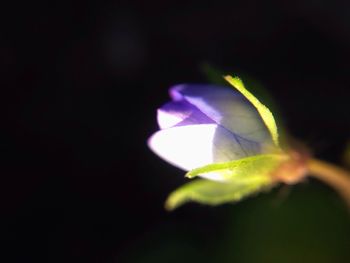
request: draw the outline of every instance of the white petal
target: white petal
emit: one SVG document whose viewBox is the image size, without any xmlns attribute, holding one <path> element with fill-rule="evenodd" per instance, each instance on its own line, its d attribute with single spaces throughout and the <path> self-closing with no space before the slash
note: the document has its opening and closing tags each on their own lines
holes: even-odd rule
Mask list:
<svg viewBox="0 0 350 263">
<path fill-rule="evenodd" d="M 181 126 L 168 129 L 164 129 L 155 133 L 148 141 L 149 147 L 158 155 L 170 163 L 178 167 L 187 171 L 213 162 L 212 142 L 215 133 L 216 125 L 190 125 L 188 126 Z"/>
<path fill-rule="evenodd" d="M 168 129 L 164 129 L 157 132 L 149 139 L 148 144 L 153 151 L 162 158 L 175 166 L 187 171 L 206 165 L 218 162 L 224 162 L 237 159 L 246 156 L 246 153 L 242 151 L 241 144 L 235 140 L 232 133 L 221 127 L 215 124 L 202 124 L 200 125 L 177 126 Z M 222 180 L 219 174 L 211 173 L 206 175 L 206 177 L 213 180 Z"/>
<path fill-rule="evenodd" d="M 184 120 L 184 119 L 190 115 L 190 112 L 178 112 L 175 114 L 172 112 L 168 112 L 161 109 L 158 109 L 157 114 L 157 118 L 158 124 L 161 129 L 164 129 L 172 127 Z"/>
</svg>

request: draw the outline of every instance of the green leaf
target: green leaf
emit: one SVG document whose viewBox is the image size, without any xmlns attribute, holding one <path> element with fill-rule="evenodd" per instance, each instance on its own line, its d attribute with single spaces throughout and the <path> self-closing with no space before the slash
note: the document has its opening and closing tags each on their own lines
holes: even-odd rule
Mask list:
<svg viewBox="0 0 350 263">
<path fill-rule="evenodd" d="M 225 76 L 224 72 L 215 67 L 208 63 L 203 63 L 200 65 L 200 69 L 210 83 L 218 85 L 226 86 L 227 84 L 227 82 L 222 77 L 224 74 Z"/>
<path fill-rule="evenodd" d="M 262 177 L 260 176 L 268 177 L 271 172 L 283 161 L 286 160 L 287 156 L 282 154 L 262 154 L 248 157 L 224 163 L 217 163 L 211 164 L 191 170 L 185 176 L 189 178 L 193 178 L 199 175 L 203 175 L 207 173 L 211 173 L 213 172 L 221 174 L 222 178 L 225 178 L 225 180 L 246 180 L 255 177 Z"/>
<path fill-rule="evenodd" d="M 271 135 L 272 139 L 275 144 L 275 145 L 279 147 L 279 142 L 277 126 L 274 118 L 273 115 L 269 109 L 264 105 L 251 93 L 246 89 L 242 81 L 237 77 L 232 77 L 228 75 L 224 77 L 227 81 L 247 98 L 253 105 L 257 110 L 262 118 Z"/>
<path fill-rule="evenodd" d="M 166 209 L 172 210 L 187 202 L 192 201 L 210 205 L 217 205 L 229 202 L 235 202 L 240 200 L 245 197 L 272 186 L 275 184 L 270 174 L 288 157 L 282 154 L 266 154 L 253 156 L 229 162 L 212 164 L 192 170 L 185 175 L 190 178 L 208 173 L 221 173 L 226 180 L 221 182 L 203 179 L 198 179 L 183 186 L 171 193 L 166 202 Z"/>
<path fill-rule="evenodd" d="M 240 181 L 241 180 L 227 182 L 223 183 L 204 179 L 197 179 L 182 186 L 170 194 L 166 202 L 165 206 L 167 210 L 173 210 L 188 202 L 193 201 L 203 204 L 212 205 L 218 205 L 229 202 L 236 202 L 248 196 L 265 189 L 270 189 L 274 184 L 270 178 L 266 176 L 260 176 Z"/>
</svg>

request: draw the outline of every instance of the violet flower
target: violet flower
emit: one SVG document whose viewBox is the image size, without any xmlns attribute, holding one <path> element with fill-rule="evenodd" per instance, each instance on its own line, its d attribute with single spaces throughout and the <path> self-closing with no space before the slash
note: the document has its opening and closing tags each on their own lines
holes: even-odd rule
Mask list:
<svg viewBox="0 0 350 263">
<path fill-rule="evenodd" d="M 233 88 L 213 85 L 199 85 L 185 84 L 172 87 L 169 92 L 172 100 L 158 109 L 157 118 L 160 129 L 149 138 L 148 145 L 157 155 L 173 165 L 187 171 L 210 164 L 227 162 L 247 157 L 271 152 L 276 147 L 266 126 L 256 108 L 241 93 L 236 92 Z M 212 180 L 225 181 L 221 173 L 212 172 L 201 176 Z"/>
<path fill-rule="evenodd" d="M 159 156 L 170 163 L 189 172 L 185 175 L 189 178 L 199 176 L 211 180 L 200 179 L 192 181 L 180 187 L 171 193 L 166 201 L 165 206 L 168 210 L 172 210 L 187 202 L 192 201 L 210 205 L 215 205 L 238 201 L 245 197 L 280 184 L 295 184 L 303 181 L 306 176 L 310 175 L 330 185 L 341 194 L 350 207 L 350 176 L 347 171 L 326 162 L 312 158 L 307 152 L 289 146 L 286 151 L 280 148 L 278 129 L 272 112 L 244 87 L 243 83 L 238 77 L 225 76 L 225 78 L 240 94 L 231 88 L 209 85 L 179 85 L 170 89 L 171 102 L 158 109 L 158 123 L 161 129 L 150 137 L 148 141 L 149 147 Z"/>
</svg>

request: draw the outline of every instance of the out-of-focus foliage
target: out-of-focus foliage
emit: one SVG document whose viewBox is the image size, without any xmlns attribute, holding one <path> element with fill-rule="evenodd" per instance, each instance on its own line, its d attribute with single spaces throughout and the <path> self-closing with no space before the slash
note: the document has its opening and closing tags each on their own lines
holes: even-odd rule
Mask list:
<svg viewBox="0 0 350 263">
<path fill-rule="evenodd" d="M 344 166 L 345 166 L 350 169 L 350 141 L 349 139 L 346 145 L 345 150 L 343 154 L 342 159 Z"/>
<path fill-rule="evenodd" d="M 166 224 L 156 225 L 149 231 L 140 235 L 139 240 L 123 252 L 123 262 L 127 263 L 170 262 L 193 262 L 248 263 L 252 262 L 275 263 L 315 262 L 319 263 L 349 262 L 350 258 L 349 246 L 350 242 L 350 230 L 349 217 L 345 208 L 340 200 L 332 191 L 321 184 L 298 185 L 289 193 L 288 198 L 282 196 L 280 190 L 276 189 L 257 198 L 249 198 L 233 206 L 229 204 L 210 209 L 189 205 L 171 214 Z M 187 220 L 186 217 L 194 213 L 198 214 L 198 219 Z"/>
<path fill-rule="evenodd" d="M 242 180 L 233 180 L 224 183 L 205 179 L 198 179 L 182 186 L 170 194 L 166 202 L 166 207 L 168 210 L 172 210 L 182 205 L 187 202 L 192 201 L 209 205 L 218 205 L 229 202 L 235 202 L 240 200 L 245 197 L 257 192 L 265 187 L 271 187 L 271 180 L 265 176 L 257 176 Z"/>
</svg>

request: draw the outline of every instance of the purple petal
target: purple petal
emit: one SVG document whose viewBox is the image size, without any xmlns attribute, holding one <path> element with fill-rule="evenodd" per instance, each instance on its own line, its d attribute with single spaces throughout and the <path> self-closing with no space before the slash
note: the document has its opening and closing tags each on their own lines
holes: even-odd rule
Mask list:
<svg viewBox="0 0 350 263">
<path fill-rule="evenodd" d="M 236 141 L 243 139 L 248 141 L 267 144 L 272 144 L 271 136 L 255 107 L 240 94 L 231 88 L 212 85 L 187 85 L 185 84 L 172 87 L 169 92 L 173 100 L 178 101 L 186 101 L 196 108 L 214 122 L 232 132 L 236 139 Z"/>
<path fill-rule="evenodd" d="M 184 100 L 170 102 L 164 105 L 158 110 L 157 115 L 158 123 L 161 129 L 169 128 L 175 126 L 180 126 L 196 124 L 204 124 L 213 123 L 215 122 L 208 117 L 197 108 Z"/>
</svg>

